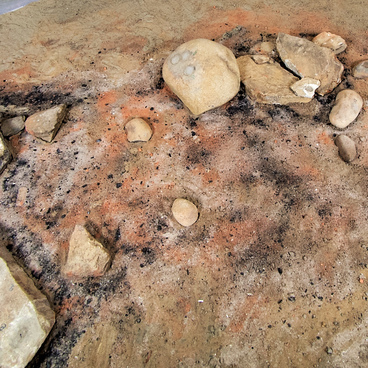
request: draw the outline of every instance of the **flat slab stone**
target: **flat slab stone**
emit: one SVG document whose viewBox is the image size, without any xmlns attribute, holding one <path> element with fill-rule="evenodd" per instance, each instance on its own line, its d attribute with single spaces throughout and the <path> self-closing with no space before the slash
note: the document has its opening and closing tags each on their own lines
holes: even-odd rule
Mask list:
<svg viewBox="0 0 368 368">
<path fill-rule="evenodd" d="M 111 263 L 111 258 L 109 252 L 81 225 L 76 225 L 70 239 L 69 246 L 69 250 L 66 262 L 62 270 L 65 275 L 75 278 L 81 278 L 95 276 L 102 276 L 107 270 Z"/>
<path fill-rule="evenodd" d="M 0 133 L 0 174 L 4 171 L 8 164 L 11 162 L 12 158 L 12 154 L 7 142 L 1 132 Z"/>
<path fill-rule="evenodd" d="M 315 91 L 322 96 L 331 91 L 341 82 L 342 73 L 344 69 L 342 64 L 337 59 L 334 52 L 330 49 L 325 47 L 322 47 L 306 39 L 292 36 L 283 33 L 279 33 L 276 43 L 277 50 L 282 60 L 288 69 L 302 78 L 308 77 L 319 80 L 322 85 Z"/>
<path fill-rule="evenodd" d="M 195 39 L 180 45 L 166 60 L 163 66 L 163 78 L 172 91 L 180 98 L 193 114 L 198 115 L 204 112 L 222 105 L 230 100 L 238 93 L 240 85 L 239 69 L 234 54 L 226 47 L 220 44 L 207 39 Z"/>
<path fill-rule="evenodd" d="M 50 109 L 36 113 L 27 118 L 25 125 L 27 132 L 33 135 L 38 138 L 47 142 L 51 142 L 54 138 L 64 119 L 66 115 L 66 105 L 61 104 Z"/>
<path fill-rule="evenodd" d="M 6 249 L 0 249 L 0 304 L 1 308 L 0 319 L 0 368 L 24 368 L 32 359 L 48 335 L 55 321 L 55 315 L 47 299 L 35 286 L 33 282 L 19 265 L 14 260 Z"/>
<path fill-rule="evenodd" d="M 239 58 L 237 60 L 239 67 L 242 82 L 244 83 L 248 96 L 254 101 L 267 104 L 278 104 L 285 105 L 298 102 L 305 103 L 311 101 L 311 98 L 297 96 L 290 88 L 294 84 L 300 80 L 277 63 L 271 61 L 267 62 L 258 63 L 255 61 L 253 56 L 246 55 Z"/>
</svg>

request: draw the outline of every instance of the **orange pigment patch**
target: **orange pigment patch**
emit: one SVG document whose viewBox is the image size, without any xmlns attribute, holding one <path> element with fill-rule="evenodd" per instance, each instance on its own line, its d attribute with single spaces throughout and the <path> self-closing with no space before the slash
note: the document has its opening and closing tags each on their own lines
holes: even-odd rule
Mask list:
<svg viewBox="0 0 368 368">
<path fill-rule="evenodd" d="M 321 132 L 323 133 L 318 134 L 317 139 L 320 144 L 330 145 L 334 145 L 334 141 L 332 139 L 326 132 Z"/>
<path fill-rule="evenodd" d="M 249 11 L 239 8 L 231 10 L 221 10 L 211 8 L 205 16 L 195 24 L 191 24 L 184 34 L 184 39 L 188 40 L 201 37 L 202 38 L 215 39 L 220 37 L 225 33 L 230 31 L 238 26 L 242 26 L 248 30 L 258 34 L 263 32 L 274 33 L 284 32 L 296 35 L 302 30 L 306 33 L 319 33 L 327 29 L 332 32 L 336 32 L 341 34 L 341 30 L 331 23 L 327 17 L 317 12 L 313 12 L 301 11 L 295 15 L 291 16 L 280 10 L 276 10 L 270 7 L 264 7 L 257 12 Z"/>
<path fill-rule="evenodd" d="M 246 296 L 244 302 L 241 307 L 237 308 L 238 311 L 236 316 L 231 320 L 228 330 L 234 333 L 241 332 L 245 327 L 246 322 L 250 319 L 258 319 L 261 314 L 261 308 L 259 308 L 259 304 L 262 303 L 259 296 L 254 295 L 252 296 Z"/>
<path fill-rule="evenodd" d="M 29 63 L 26 63 L 24 66 L 13 70 L 6 70 L 0 73 L 0 80 L 6 80 L 7 82 L 20 83 L 27 83 L 34 75 L 33 69 Z"/>
<path fill-rule="evenodd" d="M 117 91 L 108 91 L 100 94 L 98 98 L 97 105 L 96 103 L 99 112 L 101 115 L 105 114 L 107 109 L 106 107 L 109 105 L 114 104 L 117 100 L 118 95 Z"/>
</svg>

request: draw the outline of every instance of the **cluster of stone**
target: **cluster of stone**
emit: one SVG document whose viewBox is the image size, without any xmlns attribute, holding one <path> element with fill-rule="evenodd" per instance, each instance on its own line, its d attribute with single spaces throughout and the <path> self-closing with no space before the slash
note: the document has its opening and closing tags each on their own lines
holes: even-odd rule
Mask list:
<svg viewBox="0 0 368 368">
<path fill-rule="evenodd" d="M 192 114 L 197 115 L 222 105 L 232 99 L 238 92 L 241 81 L 244 85 L 249 98 L 258 103 L 287 105 L 293 103 L 309 103 L 316 93 L 322 96 L 332 91 L 341 83 L 344 66 L 335 56 L 344 51 L 347 46 L 343 38 L 329 32 L 322 32 L 311 41 L 304 38 L 296 37 L 283 33 L 278 34 L 275 47 L 269 42 L 261 43 L 258 48 L 259 54 L 245 55 L 237 59 L 229 49 L 215 42 L 202 39 L 193 40 L 179 46 L 165 61 L 162 72 L 164 80 L 169 87 L 182 101 Z M 342 90 L 337 96 L 335 104 L 330 113 L 329 118 L 332 125 L 339 129 L 344 129 L 358 117 L 364 102 L 357 92 L 350 90 Z M 368 78 L 368 59 L 358 63 L 353 70 L 353 76 L 357 78 Z M 341 158 L 348 163 L 354 159 L 350 147 L 350 155 L 340 154 Z M 345 139 L 338 139 L 339 152 L 344 152 Z M 275 51 L 283 63 L 283 67 L 275 59 Z"/>
<path fill-rule="evenodd" d="M 11 118 L 4 119 L 0 125 L 0 175 L 11 161 L 13 157 L 12 151 L 7 139 L 20 133 L 25 129 L 29 133 L 43 141 L 50 142 L 53 140 L 63 121 L 66 115 L 67 109 L 65 104 L 61 104 L 50 109 L 35 113 L 27 118 L 23 115 L 16 116 Z"/>
</svg>

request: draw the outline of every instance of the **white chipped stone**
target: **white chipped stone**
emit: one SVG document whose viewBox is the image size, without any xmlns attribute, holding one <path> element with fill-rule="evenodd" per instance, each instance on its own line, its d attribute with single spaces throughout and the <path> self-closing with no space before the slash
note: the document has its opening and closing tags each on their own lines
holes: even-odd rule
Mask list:
<svg viewBox="0 0 368 368">
<path fill-rule="evenodd" d="M 0 318 L 0 368 L 24 368 L 32 359 L 48 335 L 55 321 L 55 316 L 46 297 L 35 286 L 33 282 L 14 260 L 10 254 L 4 249 L 0 249 L 0 303 L 1 307 Z"/>
<path fill-rule="evenodd" d="M 362 108 L 363 104 L 363 100 L 360 95 L 356 92 L 352 90 L 347 89 L 347 90 L 340 91 L 337 95 L 335 103 L 330 113 L 329 118 L 331 124 L 340 129 L 344 129 L 357 118 Z"/>
<path fill-rule="evenodd" d="M 293 92 L 298 96 L 308 98 L 313 98 L 314 95 L 316 90 L 320 85 L 320 81 L 312 78 L 302 78 L 302 79 L 296 82 L 290 87 Z"/>
<path fill-rule="evenodd" d="M 3 134 L 5 137 L 9 137 L 17 134 L 24 129 L 25 125 L 25 117 L 23 116 L 16 116 L 18 117 L 11 118 L 4 120 L 1 124 L 1 130 Z"/>
<path fill-rule="evenodd" d="M 27 118 L 25 125 L 27 132 L 33 135 L 38 138 L 47 142 L 51 142 L 54 138 L 62 123 L 62 122 L 66 115 L 66 104 L 62 104 L 51 108 L 34 114 Z"/>
<path fill-rule="evenodd" d="M 102 276 L 110 266 L 111 262 L 111 258 L 109 252 L 81 225 L 76 225 L 69 242 L 69 249 L 66 262 L 62 270 L 65 275 L 75 278 L 81 278 L 95 276 Z"/>
<path fill-rule="evenodd" d="M 194 224 L 197 220 L 198 218 L 198 210 L 196 206 L 191 202 L 183 198 L 179 198 L 174 201 L 174 202 L 172 206 L 172 211 L 173 215 L 177 222 L 183 226 L 190 226 Z"/>
<path fill-rule="evenodd" d="M 131 142 L 148 142 L 152 135 L 152 130 L 148 123 L 144 120 L 141 118 L 135 118 L 131 120 L 125 125 L 125 128 L 128 141 Z"/>
<path fill-rule="evenodd" d="M 235 57 L 229 49 L 218 43 L 205 39 L 195 39 L 181 45 L 166 59 L 162 71 L 164 80 L 169 87 L 183 102 L 193 114 L 198 115 L 204 112 L 222 105 L 230 100 L 238 93 L 240 85 L 240 80 L 239 71 Z"/>
<path fill-rule="evenodd" d="M 325 47 L 331 49 L 335 54 L 339 54 L 345 50 L 347 46 L 345 40 L 340 36 L 333 34 L 329 32 L 323 32 L 314 37 L 312 41 L 316 44 L 322 47 Z"/>
<path fill-rule="evenodd" d="M 0 131 L 0 174 L 4 171 L 8 164 L 11 162 L 12 158 L 12 153 L 4 137 Z"/>
<path fill-rule="evenodd" d="M 335 139 L 335 143 L 338 148 L 340 157 L 346 162 L 350 162 L 354 160 L 356 156 L 356 147 L 355 143 L 352 139 L 345 135 L 341 134 Z"/>
</svg>

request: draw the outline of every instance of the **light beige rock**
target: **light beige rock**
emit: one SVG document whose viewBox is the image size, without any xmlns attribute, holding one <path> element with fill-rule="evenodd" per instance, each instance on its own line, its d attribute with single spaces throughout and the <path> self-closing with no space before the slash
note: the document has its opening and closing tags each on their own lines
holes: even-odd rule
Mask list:
<svg viewBox="0 0 368 368">
<path fill-rule="evenodd" d="M 128 141 L 131 142 L 145 142 L 149 141 L 152 135 L 152 130 L 148 123 L 144 120 L 141 118 L 135 118 L 131 120 L 125 125 L 125 128 Z"/>
<path fill-rule="evenodd" d="M 352 90 L 346 90 L 340 91 L 337 95 L 335 103 L 330 113 L 329 118 L 331 124 L 340 129 L 344 129 L 357 118 L 361 110 L 363 105 L 363 101 L 360 95 L 356 92 Z"/>
<path fill-rule="evenodd" d="M 320 85 L 320 81 L 312 78 L 302 78 L 296 82 L 290 87 L 291 89 L 297 96 L 309 98 L 313 98 L 315 91 Z"/>
<path fill-rule="evenodd" d="M 346 49 L 347 45 L 344 39 L 340 36 L 333 34 L 329 32 L 323 32 L 314 37 L 312 41 L 316 44 L 322 47 L 325 47 L 330 49 L 336 54 L 338 54 L 342 52 Z"/>
<path fill-rule="evenodd" d="M 358 63 L 358 64 L 354 66 L 353 71 L 353 76 L 356 78 L 368 78 L 368 60 L 365 60 Z"/>
<path fill-rule="evenodd" d="M 273 60 L 269 57 L 265 55 L 252 55 L 252 60 L 257 64 L 273 63 Z"/>
<path fill-rule="evenodd" d="M 337 59 L 333 51 L 327 48 L 318 45 L 308 40 L 288 35 L 283 33 L 279 33 L 276 43 L 277 50 L 286 67 L 294 73 L 302 78 L 308 77 L 319 80 L 322 85 L 315 91 L 322 96 L 331 91 L 340 83 L 343 70 L 343 66 Z"/>
<path fill-rule="evenodd" d="M 174 201 L 174 202 L 172 206 L 172 211 L 173 215 L 177 222 L 183 226 L 190 226 L 194 224 L 197 220 L 198 218 L 198 210 L 196 206 L 191 202 L 183 198 L 179 198 Z"/>
<path fill-rule="evenodd" d="M 162 69 L 163 77 L 166 83 L 170 88 L 183 102 L 193 114 L 197 115 L 222 105 L 230 100 L 238 93 L 240 85 L 240 76 L 235 57 L 229 49 L 222 45 L 206 39 L 195 39 L 181 45 L 166 59 Z"/>
<path fill-rule="evenodd" d="M 354 160 L 356 156 L 356 147 L 355 143 L 352 139 L 345 135 L 340 135 L 335 139 L 335 143 L 338 148 L 340 157 L 346 162 L 350 162 Z"/>
<path fill-rule="evenodd" d="M 12 158 L 12 153 L 4 137 L 0 131 L 0 174 L 4 171 L 8 164 L 11 162 Z"/>
<path fill-rule="evenodd" d="M 36 288 L 33 282 L 14 260 L 6 249 L 0 248 L 0 303 L 1 307 L 0 318 L 0 368 L 24 368 L 32 359 L 48 335 L 55 321 L 55 316 L 46 297 Z"/>
<path fill-rule="evenodd" d="M 61 104 L 50 109 L 36 113 L 27 118 L 25 125 L 27 132 L 33 135 L 38 138 L 47 142 L 51 142 L 54 138 L 64 119 L 66 115 L 66 105 Z"/>
<path fill-rule="evenodd" d="M 268 63 L 258 64 L 254 61 L 252 56 L 246 55 L 237 59 L 241 76 L 241 79 L 245 86 L 248 96 L 254 101 L 267 104 L 279 104 L 286 105 L 290 103 L 304 102 L 308 102 L 312 99 L 297 96 L 291 91 L 290 86 L 297 82 L 298 78 L 283 68 L 277 63 Z"/>
<path fill-rule="evenodd" d="M 62 270 L 65 275 L 74 278 L 81 278 L 93 276 L 102 276 L 110 266 L 111 262 L 111 258 L 109 252 L 95 239 L 89 233 L 82 225 L 76 225 L 69 242 L 69 250 L 66 262 Z"/>
<path fill-rule="evenodd" d="M 1 124 L 1 130 L 3 134 L 5 137 L 9 137 L 17 134 L 24 129 L 25 125 L 25 117 L 23 116 L 16 116 L 18 117 L 11 118 L 4 120 Z"/>
</svg>

